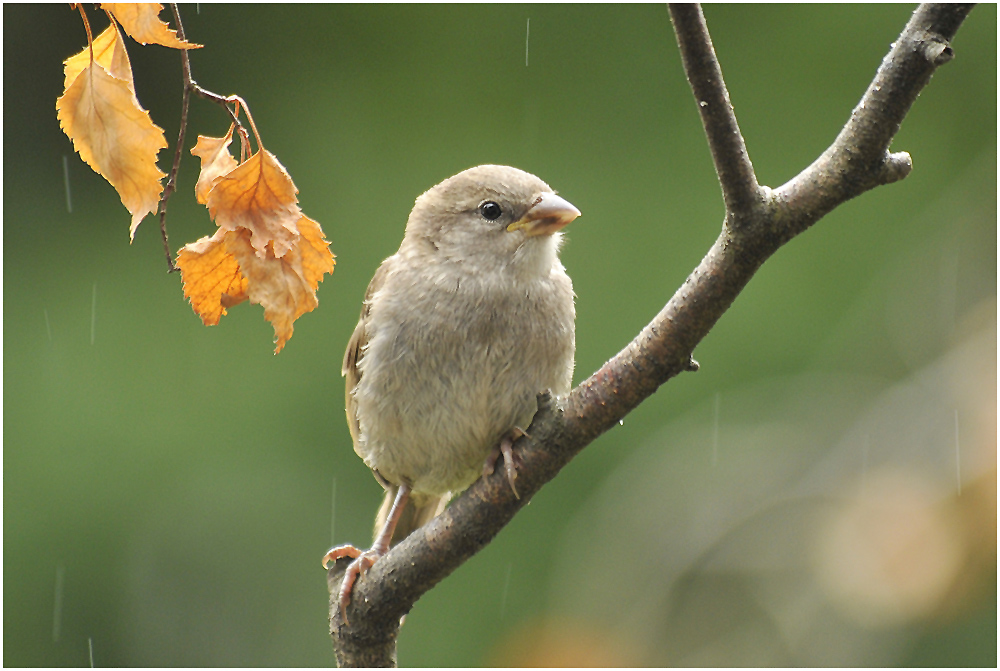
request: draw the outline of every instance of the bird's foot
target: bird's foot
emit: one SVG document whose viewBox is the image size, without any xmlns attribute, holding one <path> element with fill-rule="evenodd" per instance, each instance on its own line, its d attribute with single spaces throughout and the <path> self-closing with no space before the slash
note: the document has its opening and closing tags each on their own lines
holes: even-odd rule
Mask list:
<svg viewBox="0 0 1000 671">
<path fill-rule="evenodd" d="M 528 434 L 522 429 L 515 427 L 501 441 L 499 445 L 491 450 L 484 463 L 483 472 L 484 477 L 490 475 L 494 472 L 496 463 L 502 454 L 503 457 L 507 479 L 516 498 L 520 498 L 515 485 L 515 481 L 517 477 L 517 468 L 522 462 L 521 458 L 512 448 L 514 441 Z"/>
<path fill-rule="evenodd" d="M 362 575 L 379 559 L 383 556 L 384 552 L 375 547 L 364 551 L 350 545 L 334 547 L 324 556 L 322 564 L 325 570 L 330 563 L 345 557 L 353 558 L 344 575 L 339 594 L 339 602 L 342 619 L 346 625 L 350 625 L 346 613 L 346 608 L 350 604 L 352 591 L 356 580 Z"/>
</svg>

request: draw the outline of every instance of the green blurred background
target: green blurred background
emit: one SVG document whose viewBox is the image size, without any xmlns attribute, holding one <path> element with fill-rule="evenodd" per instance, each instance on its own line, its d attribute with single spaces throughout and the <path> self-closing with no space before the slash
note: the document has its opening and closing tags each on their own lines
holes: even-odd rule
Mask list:
<svg viewBox="0 0 1000 671">
<path fill-rule="evenodd" d="M 381 259 L 395 251 L 414 197 L 449 175 L 482 162 L 507 163 L 538 174 L 582 210 L 562 254 L 577 291 L 577 382 L 625 345 L 679 286 L 716 237 L 724 209 L 664 5 L 406 6 L 183 5 L 189 39 L 207 45 L 192 55 L 194 77 L 208 89 L 245 98 L 265 141 L 295 178 L 304 212 L 322 224 L 339 263 L 319 289 L 320 307 L 297 322 L 294 337 L 277 358 L 260 306 L 239 305 L 215 328 L 204 328 L 183 299 L 178 275 L 167 275 L 156 222 L 148 217 L 128 245 L 128 216 L 112 188 L 78 159 L 55 119 L 64 59 L 86 43 L 79 16 L 64 5 L 4 5 L 4 666 L 79 666 L 111 666 L 319 666 L 332 664 L 322 554 L 332 542 L 367 543 L 381 490 L 352 450 L 344 420 L 340 361 L 367 283 Z M 696 353 L 702 371 L 675 379 L 576 459 L 484 550 L 417 603 L 399 636 L 402 665 L 996 665 L 996 5 L 975 8 L 954 42 L 956 59 L 941 69 L 916 102 L 893 147 L 913 155 L 912 175 L 842 206 L 768 262 Z M 777 187 L 811 162 L 833 139 L 911 13 L 912 5 L 707 6 L 707 19 L 759 180 Z M 138 96 L 172 144 L 159 158 L 164 169 L 172 157 L 180 106 L 179 57 L 168 49 L 129 44 Z M 220 109 L 195 98 L 180 180 L 167 217 L 173 249 L 212 232 L 213 224 L 192 196 L 198 161 L 186 153 L 198 134 L 221 135 L 229 125 Z M 96 34 L 107 19 L 87 6 Z"/>
</svg>

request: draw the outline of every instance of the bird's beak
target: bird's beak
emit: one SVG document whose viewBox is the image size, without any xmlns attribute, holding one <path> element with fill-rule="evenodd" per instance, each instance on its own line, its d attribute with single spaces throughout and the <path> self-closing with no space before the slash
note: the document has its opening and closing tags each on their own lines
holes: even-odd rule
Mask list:
<svg viewBox="0 0 1000 671">
<path fill-rule="evenodd" d="M 532 206 L 522 218 L 506 227 L 508 232 L 523 230 L 527 236 L 550 235 L 566 226 L 581 214 L 577 208 L 567 201 L 554 193 L 546 192 L 540 195 Z"/>
</svg>

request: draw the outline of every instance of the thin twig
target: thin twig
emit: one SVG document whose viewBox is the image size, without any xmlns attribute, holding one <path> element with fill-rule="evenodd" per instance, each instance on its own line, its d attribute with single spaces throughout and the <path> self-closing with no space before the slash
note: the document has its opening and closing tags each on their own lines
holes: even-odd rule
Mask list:
<svg viewBox="0 0 1000 671">
<path fill-rule="evenodd" d="M 199 85 L 192 79 L 189 79 L 189 86 L 190 90 L 200 97 L 220 105 L 224 107 L 230 117 L 232 122 L 241 127 L 242 125 L 238 118 L 239 103 L 243 101 L 237 96 L 224 96 L 205 89 Z M 228 106 L 235 103 L 237 106 L 236 111 Z"/>
<path fill-rule="evenodd" d="M 222 96 L 207 90 L 198 85 L 192 77 L 189 53 L 187 49 L 181 49 L 183 87 L 180 125 L 173 163 L 158 206 L 161 236 L 168 265 L 168 272 L 176 272 L 180 269 L 175 265 L 169 245 L 166 224 L 167 201 L 176 190 L 176 183 L 182 156 L 188 118 L 190 97 L 192 93 L 223 106 L 238 130 L 244 145 L 247 140 L 247 132 L 240 122 L 238 116 L 239 107 L 242 103 L 245 114 L 250 115 L 245 103 L 237 96 Z M 187 41 L 177 4 L 172 2 L 170 6 L 175 20 L 178 39 Z M 236 104 L 236 109 L 231 108 L 229 104 Z"/>
<path fill-rule="evenodd" d="M 701 7 L 695 4 L 672 4 L 669 9 L 684 68 L 698 106 L 722 191 L 727 213 L 727 224 L 734 227 L 763 206 L 765 198 L 756 178 L 729 96 L 707 27 Z"/>
<path fill-rule="evenodd" d="M 181 49 L 183 86 L 182 97 L 182 108 L 177 141 L 172 165 L 169 176 L 158 205 L 161 237 L 168 266 L 168 272 L 176 272 L 180 269 L 175 265 L 169 244 L 166 226 L 166 215 L 168 200 L 175 191 L 177 178 L 179 171 L 187 126 L 190 96 L 190 61 L 187 49 Z M 177 4 L 171 2 L 170 6 L 176 23 L 178 37 L 182 42 L 186 39 Z"/>
</svg>

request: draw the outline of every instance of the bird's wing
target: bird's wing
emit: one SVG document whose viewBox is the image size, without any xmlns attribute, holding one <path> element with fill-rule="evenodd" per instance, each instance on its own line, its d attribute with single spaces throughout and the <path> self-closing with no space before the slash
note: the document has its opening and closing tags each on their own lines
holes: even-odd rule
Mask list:
<svg viewBox="0 0 1000 671">
<path fill-rule="evenodd" d="M 350 339 L 346 350 L 342 367 L 342 374 L 346 381 L 345 399 L 347 422 L 356 450 L 358 445 L 359 427 L 353 391 L 361 379 L 361 373 L 358 368 L 358 364 L 363 356 L 363 349 L 368 340 L 367 327 L 371 299 L 382 285 L 387 274 L 390 263 L 388 259 L 380 265 L 368 286 L 358 323 Z"/>
</svg>

